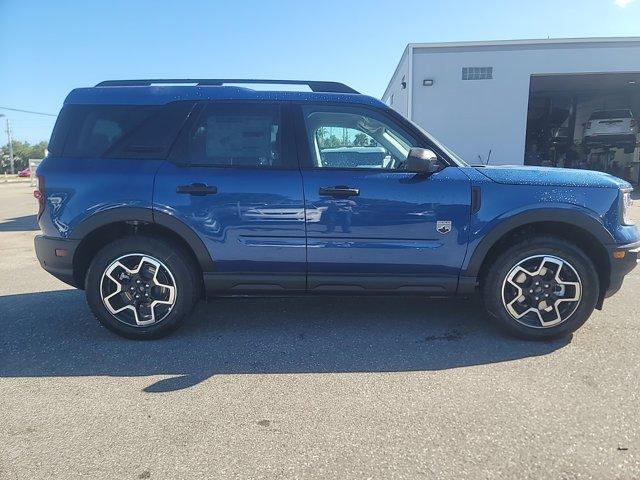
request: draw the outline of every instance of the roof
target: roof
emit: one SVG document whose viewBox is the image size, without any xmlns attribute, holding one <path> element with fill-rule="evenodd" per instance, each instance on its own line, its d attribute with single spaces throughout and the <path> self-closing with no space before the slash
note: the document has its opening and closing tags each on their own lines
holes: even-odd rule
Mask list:
<svg viewBox="0 0 640 480">
<path fill-rule="evenodd" d="M 316 92 L 335 93 L 350 93 L 359 94 L 356 90 L 342 83 L 330 81 L 325 81 L 309 80 L 311 81 L 299 80 L 257 79 L 191 79 L 143 79 L 111 80 L 103 81 L 96 85 L 96 87 L 112 86 L 148 86 L 174 84 L 197 86 L 220 86 L 256 84 L 269 85 L 303 85 L 308 87 L 310 91 Z"/>
<path fill-rule="evenodd" d="M 379 107 L 386 106 L 380 100 L 359 93 L 347 86 L 333 82 L 275 81 L 271 80 L 128 80 L 122 81 L 105 81 L 94 87 L 73 89 L 65 100 L 65 104 L 120 104 L 143 105 L 160 105 L 175 101 L 204 100 L 291 101 L 326 102 L 361 104 Z M 314 91 L 258 90 L 244 87 L 223 85 L 224 83 L 281 84 L 307 85 Z"/>
<path fill-rule="evenodd" d="M 407 47 L 418 48 L 456 48 L 495 47 L 508 47 L 519 46 L 524 48 L 543 45 L 558 46 L 562 45 L 565 46 L 571 45 L 580 46 L 585 46 L 585 44 L 592 44 L 609 45 L 613 47 L 620 46 L 621 43 L 636 43 L 640 44 L 640 37 L 594 37 L 592 38 L 576 38 L 532 39 L 501 40 L 481 41 L 449 42 L 415 43 L 409 43 Z"/>
<path fill-rule="evenodd" d="M 518 49 L 522 50 L 548 48 L 582 48 L 597 47 L 601 48 L 630 47 L 640 47 L 640 37 L 594 37 L 589 38 L 520 39 L 512 40 L 471 41 L 455 42 L 443 42 L 409 43 L 405 48 L 393 74 L 387 85 L 382 98 L 386 97 L 399 71 L 405 56 L 412 56 L 415 49 L 423 49 L 444 52 L 449 51 L 470 51 L 488 49 L 498 50 L 507 49 L 511 50 Z"/>
</svg>

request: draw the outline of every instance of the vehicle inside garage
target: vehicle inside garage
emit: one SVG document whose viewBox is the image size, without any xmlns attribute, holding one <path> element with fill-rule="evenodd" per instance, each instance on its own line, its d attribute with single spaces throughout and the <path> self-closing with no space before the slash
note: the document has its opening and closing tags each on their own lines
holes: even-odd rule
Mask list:
<svg viewBox="0 0 640 480">
<path fill-rule="evenodd" d="M 638 121 L 640 117 L 640 73 L 532 75 L 530 81 L 525 153 L 525 164 L 596 170 L 610 173 L 635 184 L 639 182 L 640 168 L 640 149 L 638 145 Z"/>
</svg>

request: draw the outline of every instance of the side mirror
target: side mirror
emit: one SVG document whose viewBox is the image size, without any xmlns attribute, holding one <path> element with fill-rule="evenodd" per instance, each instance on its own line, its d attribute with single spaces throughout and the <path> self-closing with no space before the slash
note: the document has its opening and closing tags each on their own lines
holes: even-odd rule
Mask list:
<svg viewBox="0 0 640 480">
<path fill-rule="evenodd" d="M 442 165 L 439 161 L 436 155 L 432 150 L 414 147 L 410 149 L 405 165 L 405 170 L 411 172 L 419 174 L 430 174 L 438 172 L 442 169 Z"/>
</svg>

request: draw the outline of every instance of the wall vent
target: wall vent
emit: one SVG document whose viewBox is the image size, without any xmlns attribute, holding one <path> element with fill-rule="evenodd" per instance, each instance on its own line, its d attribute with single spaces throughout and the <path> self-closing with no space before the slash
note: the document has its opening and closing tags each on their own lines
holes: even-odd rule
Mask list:
<svg viewBox="0 0 640 480">
<path fill-rule="evenodd" d="M 493 78 L 493 67 L 462 67 L 462 80 L 487 80 Z"/>
</svg>

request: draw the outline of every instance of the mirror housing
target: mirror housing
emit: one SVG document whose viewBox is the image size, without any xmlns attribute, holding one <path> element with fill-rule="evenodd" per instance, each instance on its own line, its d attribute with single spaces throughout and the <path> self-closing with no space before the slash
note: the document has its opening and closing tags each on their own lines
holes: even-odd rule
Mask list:
<svg viewBox="0 0 640 480">
<path fill-rule="evenodd" d="M 442 169 L 442 165 L 439 161 L 437 156 L 432 150 L 416 147 L 410 149 L 405 165 L 405 170 L 411 172 L 418 174 L 426 175 L 438 172 Z"/>
</svg>

